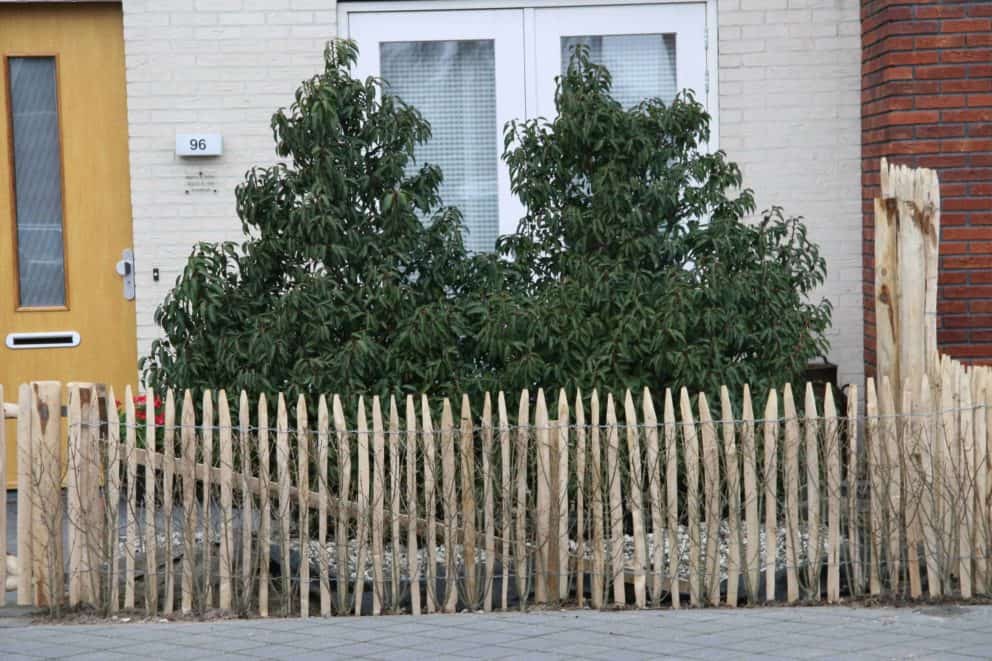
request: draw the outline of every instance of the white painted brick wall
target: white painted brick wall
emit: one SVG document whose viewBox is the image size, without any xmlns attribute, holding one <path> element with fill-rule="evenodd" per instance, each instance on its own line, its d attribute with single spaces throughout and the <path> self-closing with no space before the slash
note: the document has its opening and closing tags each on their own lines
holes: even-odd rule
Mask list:
<svg viewBox="0 0 992 661">
<path fill-rule="evenodd" d="M 743 169 L 745 185 L 754 189 L 759 210 L 775 205 L 783 206 L 787 214 L 805 216 L 812 240 L 819 244 L 828 265 L 828 279 L 820 293 L 834 304 L 830 359 L 839 365 L 840 383 L 859 382 L 863 377 L 863 340 L 860 148 L 860 25 L 858 0 L 718 0 L 720 145 Z"/>
<path fill-rule="evenodd" d="M 269 118 L 277 108 L 290 104 L 299 82 L 320 70 L 324 44 L 337 34 L 334 0 L 123 0 L 130 147 L 131 181 L 137 284 L 137 316 L 139 355 L 143 355 L 158 331 L 153 322 L 154 311 L 179 274 L 194 242 L 241 238 L 240 224 L 235 213 L 234 188 L 252 165 L 267 165 L 276 161 Z M 223 157 L 182 160 L 174 155 L 175 134 L 198 131 L 222 133 L 224 140 Z M 188 178 L 201 172 L 212 177 L 217 192 L 189 192 Z M 158 267 L 161 275 L 158 283 L 153 282 L 152 269 Z"/>
<path fill-rule="evenodd" d="M 234 212 L 233 190 L 249 167 L 275 161 L 269 119 L 275 109 L 289 103 L 299 82 L 319 70 L 324 43 L 336 34 L 335 0 L 124 0 L 134 238 L 137 263 L 139 355 L 157 334 L 152 313 L 178 275 L 194 241 L 240 238 L 240 226 Z M 859 78 L 860 72 L 858 0 L 719 0 L 720 145 L 743 167 L 747 185 L 755 189 L 759 208 L 780 203 L 789 213 L 806 215 L 813 238 L 820 243 L 828 261 L 829 279 L 822 293 L 835 303 L 832 359 L 840 365 L 842 382 L 861 379 L 862 353 Z M 219 159 L 184 160 L 174 157 L 174 134 L 199 130 L 223 133 L 225 152 Z M 187 177 L 202 172 L 214 177 L 217 193 L 187 193 Z M 160 282 L 152 282 L 153 267 L 161 269 Z"/>
</svg>

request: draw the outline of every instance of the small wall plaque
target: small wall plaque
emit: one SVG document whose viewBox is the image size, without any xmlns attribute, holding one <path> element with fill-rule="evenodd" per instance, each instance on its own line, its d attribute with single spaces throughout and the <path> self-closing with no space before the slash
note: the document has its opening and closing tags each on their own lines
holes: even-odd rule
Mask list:
<svg viewBox="0 0 992 661">
<path fill-rule="evenodd" d="M 193 133 L 187 134 L 176 134 L 176 155 L 182 157 L 192 157 L 215 156 L 223 155 L 223 140 L 221 134 L 211 133 Z"/>
</svg>

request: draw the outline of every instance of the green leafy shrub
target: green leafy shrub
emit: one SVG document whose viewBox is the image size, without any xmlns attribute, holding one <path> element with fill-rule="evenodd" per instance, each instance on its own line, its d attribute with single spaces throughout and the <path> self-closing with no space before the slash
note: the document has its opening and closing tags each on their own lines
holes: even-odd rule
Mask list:
<svg viewBox="0 0 992 661">
<path fill-rule="evenodd" d="M 712 393 L 723 383 L 738 391 L 746 381 L 757 391 L 799 378 L 809 359 L 826 350 L 831 305 L 809 300 L 826 276 L 825 263 L 799 219 L 787 219 L 775 208 L 754 224 L 744 220 L 755 210 L 752 191 L 741 189 L 741 172 L 723 153 L 700 149 L 709 140 L 709 116 L 688 92 L 668 104 L 654 98 L 625 109 L 610 96 L 610 74 L 579 48 L 557 86 L 557 118 L 511 123 L 506 129 L 506 153 L 513 189 L 528 209 L 515 234 L 501 237 L 495 254 L 469 256 L 462 245 L 459 214 L 438 200 L 439 169 L 427 164 L 411 175 L 414 147 L 429 138 L 429 125 L 375 80 L 358 81 L 349 74 L 357 52 L 349 42 L 337 42 L 328 50 L 324 72 L 301 86 L 293 106 L 272 119 L 278 151 L 289 163 L 251 171 L 237 191 L 238 209 L 248 239 L 239 247 L 229 243 L 198 245 L 176 285 L 156 314 L 166 336 L 155 342 L 145 364 L 147 377 L 157 385 L 242 388 L 258 391 L 369 393 L 430 391 L 436 394 L 545 387 L 598 388 L 683 386 Z"/>
</svg>

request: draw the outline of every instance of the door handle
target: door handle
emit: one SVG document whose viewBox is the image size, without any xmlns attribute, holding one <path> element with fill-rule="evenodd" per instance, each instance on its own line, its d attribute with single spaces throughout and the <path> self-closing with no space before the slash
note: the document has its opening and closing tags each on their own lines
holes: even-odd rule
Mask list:
<svg viewBox="0 0 992 661">
<path fill-rule="evenodd" d="M 122 259 L 116 263 L 116 273 L 123 278 L 123 293 L 125 300 L 134 300 L 135 296 L 134 256 L 131 248 L 122 250 Z"/>
</svg>

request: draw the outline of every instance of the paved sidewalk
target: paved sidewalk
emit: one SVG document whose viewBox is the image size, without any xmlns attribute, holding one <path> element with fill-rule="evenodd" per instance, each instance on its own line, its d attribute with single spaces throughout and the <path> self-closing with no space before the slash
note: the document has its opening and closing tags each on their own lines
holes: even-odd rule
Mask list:
<svg viewBox="0 0 992 661">
<path fill-rule="evenodd" d="M 422 658 L 577 658 L 598 659 L 679 658 L 924 658 L 957 659 L 992 657 L 992 606 L 938 606 L 913 609 L 871 609 L 835 607 L 616 612 L 572 611 L 384 617 L 222 621 L 206 623 L 174 623 L 91 625 L 31 625 L 27 621 L 0 617 L 0 659 L 72 658 L 114 659 L 155 658 L 188 661 L 218 657 L 247 659 Z"/>
</svg>

